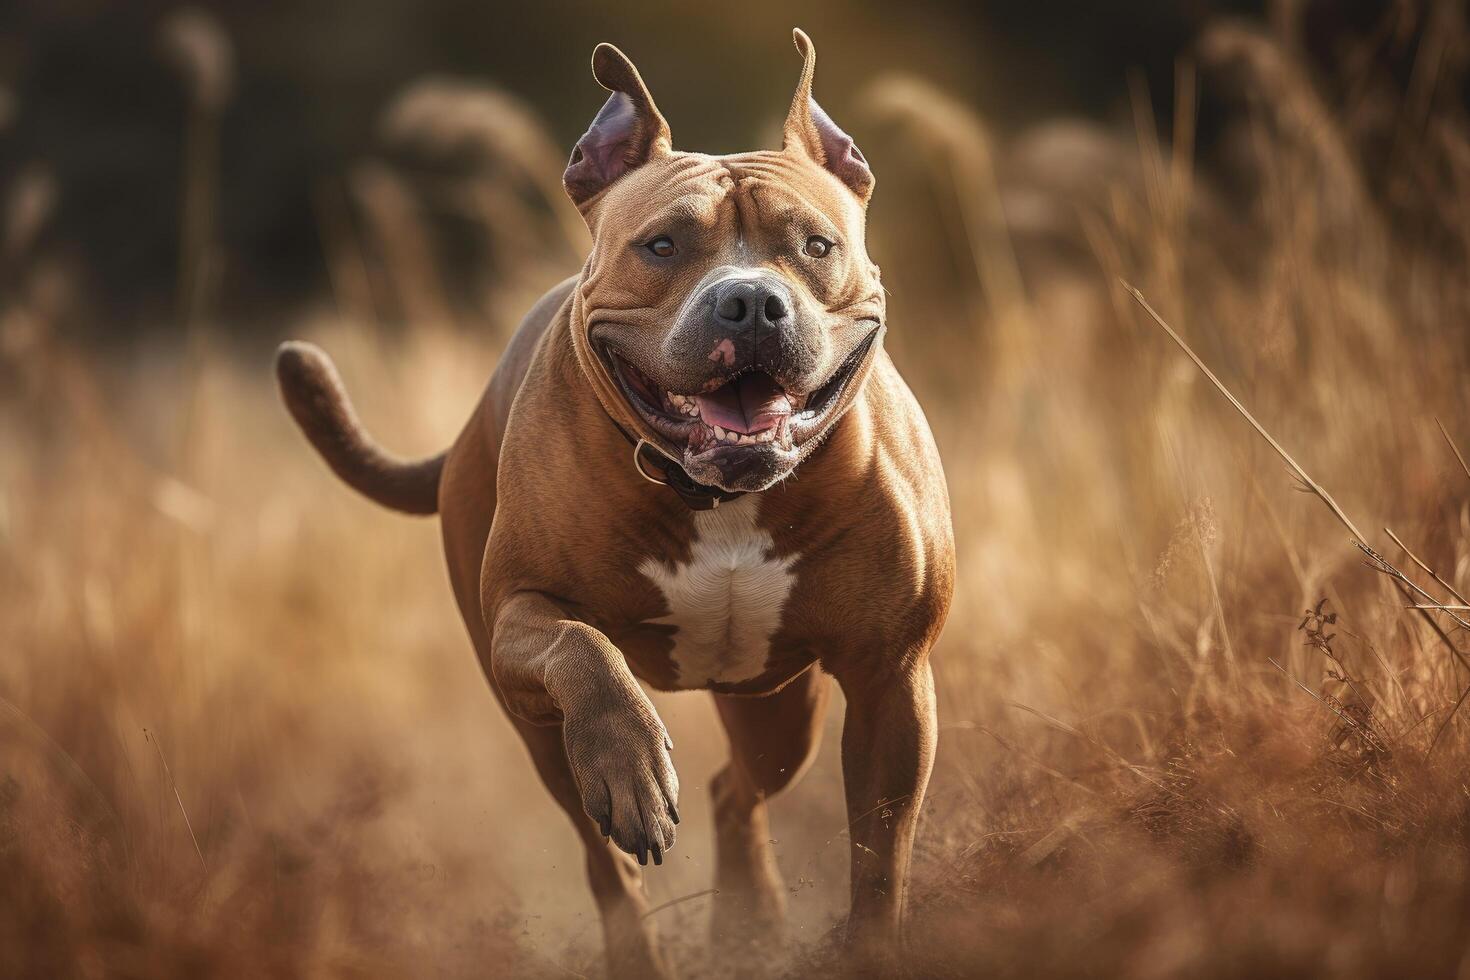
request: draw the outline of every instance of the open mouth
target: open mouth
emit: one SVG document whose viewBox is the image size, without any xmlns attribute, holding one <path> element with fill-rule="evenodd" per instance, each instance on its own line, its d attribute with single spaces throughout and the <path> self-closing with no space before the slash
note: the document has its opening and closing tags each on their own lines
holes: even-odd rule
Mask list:
<svg viewBox="0 0 1470 980">
<path fill-rule="evenodd" d="M 665 390 L 613 349 L 604 349 L 626 398 L 658 433 L 694 457 L 719 450 L 764 448 L 788 452 L 825 429 L 827 420 L 877 335 L 877 330 L 864 339 L 827 381 L 809 393 L 790 393 L 765 371 L 752 368 L 729 377 L 713 379 L 700 391 L 686 394 Z"/>
</svg>

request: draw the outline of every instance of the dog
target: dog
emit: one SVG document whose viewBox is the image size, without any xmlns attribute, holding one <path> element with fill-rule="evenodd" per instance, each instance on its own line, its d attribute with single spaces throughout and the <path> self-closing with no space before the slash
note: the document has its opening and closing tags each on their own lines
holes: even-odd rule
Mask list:
<svg viewBox="0 0 1470 980">
<path fill-rule="evenodd" d="M 778 149 L 720 156 L 673 150 L 669 128 L 631 60 L 608 43 L 595 48 L 592 74 L 611 95 L 573 151 L 563 182 L 595 240 L 581 273 L 549 291 L 525 316 L 464 430 L 446 453 L 414 462 L 387 455 L 363 429 L 326 354 L 298 341 L 281 346 L 276 369 L 285 404 L 312 444 L 345 482 L 375 501 L 405 513 L 439 514 L 453 591 L 491 689 L 514 721 L 546 786 L 580 833 L 614 976 L 666 976 L 668 967 L 646 922 L 640 865 L 659 864 L 674 843 L 680 793 L 669 735 L 643 688 L 711 691 L 732 752 L 711 786 L 718 855 L 714 924 L 716 936 L 779 936 L 785 905 L 767 827 L 766 800 L 796 780 L 815 755 L 832 678 L 847 699 L 841 746 L 851 851 L 851 906 L 844 943 L 870 969 L 897 963 L 907 867 L 937 740 L 930 655 L 953 596 L 954 550 L 945 475 L 925 416 L 883 349 L 886 295 L 865 246 L 865 217 L 875 179 L 863 154 L 811 97 L 816 51 L 800 29 L 793 36 L 804 64 Z"/>
</svg>

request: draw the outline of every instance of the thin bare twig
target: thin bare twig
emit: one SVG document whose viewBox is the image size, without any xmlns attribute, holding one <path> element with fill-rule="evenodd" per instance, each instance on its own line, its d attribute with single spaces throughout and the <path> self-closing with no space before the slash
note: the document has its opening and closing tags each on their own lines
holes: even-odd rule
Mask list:
<svg viewBox="0 0 1470 980">
<path fill-rule="evenodd" d="M 1440 420 L 1436 416 L 1435 420 L 1444 438 L 1468 477 L 1470 477 L 1470 466 L 1445 428 Z"/>
<path fill-rule="evenodd" d="M 1114 760 L 1119 766 L 1158 788 L 1165 788 L 1159 781 L 1142 767 L 1132 762 L 1103 741 L 1093 738 L 1074 726 L 1030 706 L 1014 701 L 1005 701 L 1007 706 L 1029 713 L 1056 729 L 1096 748 Z M 1000 738 L 991 733 L 993 737 Z"/>
<path fill-rule="evenodd" d="M 1182 338 L 1150 305 L 1139 290 L 1127 282 L 1120 280 L 1123 287 L 1132 295 L 1135 300 L 1181 349 L 1242 416 L 1287 464 L 1308 491 L 1317 496 L 1332 512 L 1350 533 L 1360 546 L 1366 548 L 1366 539 L 1330 494 L 1310 477 L 1306 472 L 1215 375 Z"/>
<path fill-rule="evenodd" d="M 1385 527 L 1384 531 L 1404 553 L 1408 555 L 1408 559 L 1418 566 L 1420 571 L 1439 583 L 1439 587 L 1453 597 L 1460 599 L 1461 605 L 1466 601 L 1466 597 L 1455 591 L 1455 587 L 1439 577 L 1440 574 L 1419 560 L 1419 556 L 1412 551 L 1402 542 L 1390 527 Z"/>
<path fill-rule="evenodd" d="M 1369 545 L 1365 537 L 1328 492 L 1307 473 L 1229 390 L 1183 339 L 1150 305 L 1139 290 L 1124 280 L 1119 281 L 1135 300 L 1195 364 L 1241 415 L 1288 465 L 1304 490 L 1317 496 L 1352 535 L 1355 545 L 1368 559 L 1372 566 L 1396 579 L 1432 603 L 1435 599 L 1388 562 Z M 1463 628 L 1470 630 L 1470 623 L 1450 613 L 1451 618 Z"/>
<path fill-rule="evenodd" d="M 1470 622 L 1452 612 L 1448 607 L 1415 583 L 1371 549 L 1359 542 L 1354 543 L 1364 554 L 1369 566 L 1395 580 L 1407 602 L 1413 604 L 1413 597 L 1410 592 L 1417 594 L 1444 612 L 1461 628 L 1470 630 Z M 1425 619 L 1444 640 L 1463 664 L 1465 659 L 1453 646 L 1437 623 L 1426 613 L 1421 613 Z"/>
<path fill-rule="evenodd" d="M 1431 603 L 1435 603 L 1459 626 L 1470 631 L 1470 622 L 1443 608 L 1437 599 L 1411 580 L 1375 551 L 1333 497 L 1307 473 L 1229 390 L 1184 340 L 1152 307 L 1137 288 L 1120 278 L 1120 283 L 1151 318 L 1168 335 L 1241 415 L 1288 465 L 1304 489 L 1320 499 L 1352 535 L 1353 543 L 1366 557 L 1370 566 L 1394 579 L 1403 592 L 1412 591 Z M 1454 657 L 1463 665 L 1470 669 L 1470 664 L 1428 612 L 1421 609 L 1420 614 L 1443 641 Z M 1458 597 L 1438 576 L 1433 576 L 1436 581 Z M 1446 726 L 1457 712 L 1451 711 Z"/>
<path fill-rule="evenodd" d="M 1443 612 L 1461 626 L 1466 627 L 1466 620 L 1450 610 L 1457 608 L 1451 604 L 1440 603 L 1398 573 L 1398 585 L 1400 592 L 1430 628 L 1463 666 L 1470 670 L 1470 662 L 1458 649 L 1445 631 L 1428 611 L 1433 608 Z M 1419 559 L 1389 528 L 1385 527 L 1385 531 L 1393 540 L 1422 570 L 1428 574 L 1462 604 L 1459 608 L 1466 608 L 1464 598 L 1451 586 L 1439 577 L 1436 572 Z M 1411 594 L 1405 583 L 1429 601 L 1429 603 L 1413 603 Z"/>
<path fill-rule="evenodd" d="M 1422 571 L 1428 575 L 1460 603 L 1462 608 L 1467 602 L 1466 598 L 1451 585 L 1439 576 L 1435 570 L 1430 567 L 1409 549 L 1390 528 L 1384 527 L 1385 531 L 1394 542 Z"/>
<path fill-rule="evenodd" d="M 1294 684 L 1310 697 L 1337 717 L 1345 727 L 1358 733 L 1365 742 L 1372 745 L 1381 746 L 1383 741 L 1375 730 L 1337 707 L 1334 698 L 1329 699 L 1318 694 L 1291 676 L 1284 666 L 1273 658 L 1267 658 L 1269 663 L 1289 679 Z"/>
<path fill-rule="evenodd" d="M 145 738 L 155 746 L 161 764 L 184 820 L 185 826 L 204 872 L 208 874 L 208 867 L 194 831 L 190 819 L 157 737 L 144 728 Z"/>
<path fill-rule="evenodd" d="M 1327 702 L 1300 681 L 1290 675 L 1289 671 L 1274 658 L 1267 657 L 1268 662 L 1285 676 L 1293 684 L 1299 688 L 1310 697 L 1331 711 L 1347 724 L 1356 724 L 1356 722 Z"/>
<path fill-rule="evenodd" d="M 650 909 L 643 914 L 642 918 L 646 919 L 661 911 L 689 901 L 710 895 L 719 894 L 719 889 L 711 887 L 664 902 Z"/>
<path fill-rule="evenodd" d="M 1437 730 L 1426 752 L 1426 759 L 1432 753 L 1450 724 L 1470 694 L 1470 684 L 1466 687 Z"/>
<path fill-rule="evenodd" d="M 1039 759 L 1019 750 L 999 734 L 989 728 L 977 725 L 974 729 L 988 735 L 996 741 L 1004 748 L 1023 759 L 1031 763 L 1043 772 L 1057 779 L 1069 784 L 1091 796 L 1097 796 L 1098 792 L 1075 778 L 1047 765 Z"/>
</svg>

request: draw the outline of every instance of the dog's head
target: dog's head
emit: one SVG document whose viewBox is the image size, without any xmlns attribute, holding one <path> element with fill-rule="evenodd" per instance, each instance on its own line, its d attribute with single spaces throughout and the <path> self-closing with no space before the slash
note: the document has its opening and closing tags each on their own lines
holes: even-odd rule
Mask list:
<svg viewBox="0 0 1470 980">
<path fill-rule="evenodd" d="M 805 65 L 785 124 L 783 149 L 722 156 L 674 151 L 667 126 L 633 64 L 616 47 L 600 44 L 593 55 L 593 75 L 612 94 L 573 153 L 563 179 L 568 193 L 585 218 L 595 240 L 578 288 L 573 326 L 578 361 L 608 412 L 680 465 L 694 481 L 732 491 L 763 490 L 792 472 L 855 399 L 880 345 L 885 306 L 879 275 L 865 248 L 865 211 L 875 180 L 862 154 L 811 97 L 816 52 L 804 32 L 794 32 Z"/>
</svg>

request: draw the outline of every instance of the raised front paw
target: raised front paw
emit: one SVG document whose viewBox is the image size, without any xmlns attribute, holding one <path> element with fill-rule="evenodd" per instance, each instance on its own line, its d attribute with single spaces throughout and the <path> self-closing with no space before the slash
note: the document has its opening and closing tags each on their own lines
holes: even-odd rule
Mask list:
<svg viewBox="0 0 1470 980">
<path fill-rule="evenodd" d="M 658 865 L 674 843 L 677 812 L 678 782 L 671 758 L 672 742 L 652 706 L 640 691 L 637 699 L 567 713 L 564 722 L 564 744 L 586 813 L 614 844 L 646 865 L 649 857 Z"/>
</svg>

